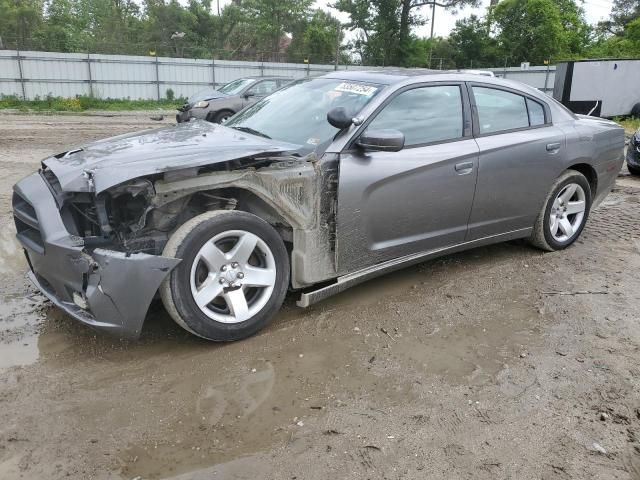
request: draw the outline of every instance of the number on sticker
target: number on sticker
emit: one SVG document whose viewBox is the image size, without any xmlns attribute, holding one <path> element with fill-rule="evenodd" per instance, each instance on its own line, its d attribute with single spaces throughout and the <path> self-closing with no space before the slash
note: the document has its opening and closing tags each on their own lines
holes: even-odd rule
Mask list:
<svg viewBox="0 0 640 480">
<path fill-rule="evenodd" d="M 359 95 L 370 96 L 374 94 L 377 90 L 377 88 L 372 86 L 360 84 L 350 83 L 342 83 L 336 87 L 335 91 L 358 94 Z"/>
</svg>

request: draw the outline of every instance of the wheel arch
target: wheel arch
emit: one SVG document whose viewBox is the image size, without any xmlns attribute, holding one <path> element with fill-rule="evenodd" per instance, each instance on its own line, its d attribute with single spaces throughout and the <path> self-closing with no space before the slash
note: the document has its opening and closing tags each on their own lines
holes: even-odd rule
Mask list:
<svg viewBox="0 0 640 480">
<path fill-rule="evenodd" d="M 199 210 L 205 211 L 211 209 L 206 204 L 207 195 L 211 195 L 219 198 L 229 200 L 224 209 L 242 211 L 253 214 L 262 219 L 274 227 L 281 237 L 287 243 L 293 242 L 293 230 L 295 222 L 281 209 L 273 203 L 266 200 L 259 195 L 248 188 L 236 187 L 229 188 L 221 188 L 197 192 L 193 194 L 189 202 L 189 206 L 194 207 Z"/>
<path fill-rule="evenodd" d="M 208 112 L 206 117 L 206 121 L 208 121 L 212 123 L 215 123 L 216 118 L 222 113 L 228 113 L 232 115 L 233 115 L 237 112 L 230 108 L 220 108 L 220 109 Z"/>
<path fill-rule="evenodd" d="M 596 170 L 590 164 L 584 163 L 578 163 L 568 167 L 567 170 L 573 170 L 578 172 L 585 176 L 589 184 L 591 191 L 591 197 L 595 198 L 598 186 L 598 179 Z"/>
</svg>

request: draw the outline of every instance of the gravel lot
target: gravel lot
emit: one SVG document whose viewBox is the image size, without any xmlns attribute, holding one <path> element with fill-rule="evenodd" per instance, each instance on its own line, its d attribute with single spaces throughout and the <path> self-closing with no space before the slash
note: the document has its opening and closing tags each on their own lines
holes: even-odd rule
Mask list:
<svg viewBox="0 0 640 480">
<path fill-rule="evenodd" d="M 72 145 L 141 128 L 158 128 L 146 114 L 119 116 L 33 116 L 0 114 L 0 323 L 0 477 L 4 479 L 267 479 L 640 479 L 640 180 L 622 174 L 615 190 L 592 216 L 581 240 L 565 252 L 544 254 L 519 241 L 482 248 L 419 265 L 364 284 L 304 311 L 295 307 L 293 296 L 271 327 L 247 341 L 222 345 L 207 343 L 186 333 L 172 323 L 160 305 L 152 307 L 140 342 L 128 343 L 97 334 L 53 309 L 23 278 L 27 265 L 15 240 L 10 208 L 11 185 L 38 167 L 39 160 Z"/>
</svg>

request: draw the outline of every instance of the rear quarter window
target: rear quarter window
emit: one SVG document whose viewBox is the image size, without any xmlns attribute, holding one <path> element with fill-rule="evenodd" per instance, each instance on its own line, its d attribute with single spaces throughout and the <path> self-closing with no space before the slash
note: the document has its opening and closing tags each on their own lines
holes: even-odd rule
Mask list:
<svg viewBox="0 0 640 480">
<path fill-rule="evenodd" d="M 530 126 L 536 126 L 545 124 L 545 116 L 544 107 L 539 103 L 528 98 L 526 99 L 529 116 Z"/>
</svg>

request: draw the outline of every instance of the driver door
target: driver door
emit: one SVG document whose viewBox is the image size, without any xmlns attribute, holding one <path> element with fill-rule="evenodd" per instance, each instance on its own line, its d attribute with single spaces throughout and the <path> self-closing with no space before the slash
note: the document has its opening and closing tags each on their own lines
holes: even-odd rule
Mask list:
<svg viewBox="0 0 640 480">
<path fill-rule="evenodd" d="M 431 84 L 400 90 L 385 102 L 371 120 L 360 129 L 358 134 L 383 129 L 400 130 L 405 136 L 405 147 L 398 152 L 366 151 L 354 144 L 341 154 L 338 191 L 337 232 L 337 258 L 339 272 L 345 273 L 398 257 L 453 245 L 464 241 L 473 200 L 477 176 L 479 149 L 471 134 L 471 118 L 467 91 L 463 83 Z"/>
</svg>

